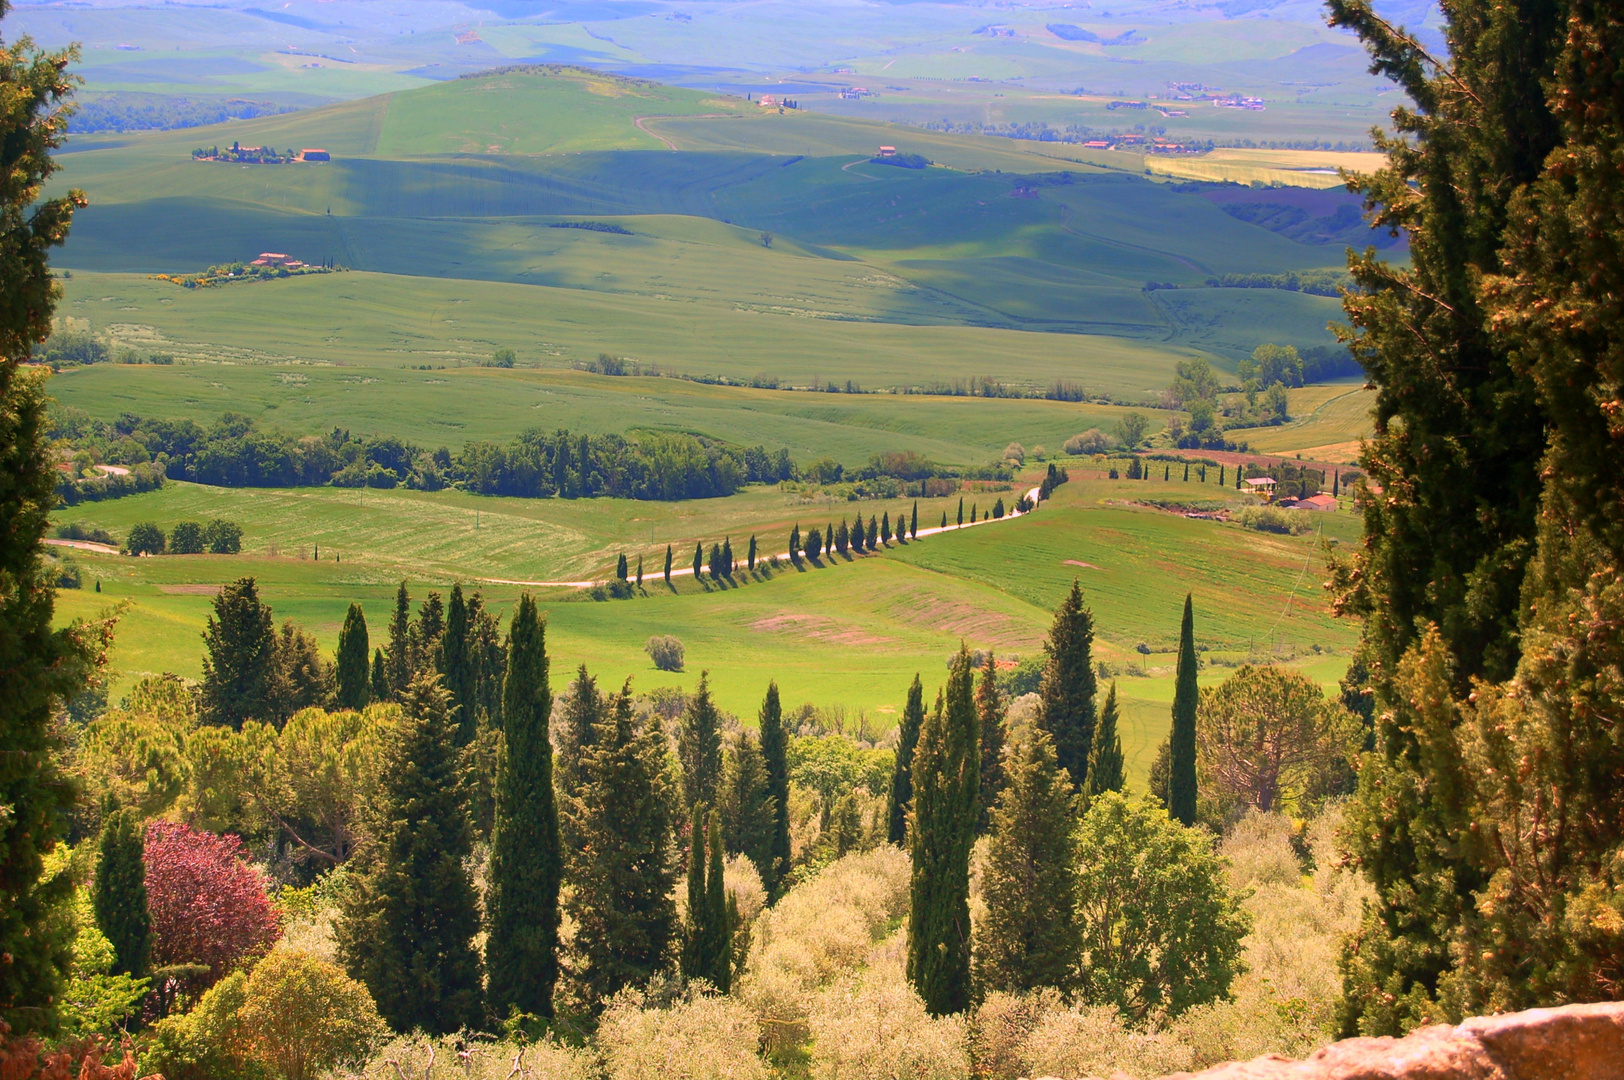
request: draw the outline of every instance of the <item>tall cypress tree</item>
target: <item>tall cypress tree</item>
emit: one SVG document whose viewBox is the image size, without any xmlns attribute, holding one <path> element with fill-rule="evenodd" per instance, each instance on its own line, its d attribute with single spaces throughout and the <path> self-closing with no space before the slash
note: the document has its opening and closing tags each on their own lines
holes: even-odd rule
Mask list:
<svg viewBox="0 0 1624 1080">
<path fill-rule="evenodd" d="M 882 516 L 879 535 L 883 544 L 889 545 L 893 535 L 888 510 Z"/>
<path fill-rule="evenodd" d="M 850 532 L 848 522 L 843 518 L 841 525 L 837 529 L 834 539 L 835 548 L 837 553 L 843 556 L 847 553 L 850 542 Z"/>
<path fill-rule="evenodd" d="M 478 1025 L 482 1019 L 480 959 L 472 941 L 479 928 L 478 900 L 466 863 L 472 851 L 472 832 L 459 761 L 450 697 L 435 673 L 419 672 L 401 700 L 405 718 L 394 735 L 382 775 L 372 841 L 359 850 L 357 880 L 345 899 L 336 931 L 340 955 L 351 975 L 366 985 L 384 1018 L 398 1031 L 422 1029 L 439 1035 Z"/>
<path fill-rule="evenodd" d="M 964 524 L 964 501 L 962 495 L 958 502 L 956 525 L 961 526 Z"/>
<path fill-rule="evenodd" d="M 1056 613 L 1045 648 L 1047 657 L 1041 684 L 1041 722 L 1053 739 L 1058 760 L 1072 777 L 1074 789 L 1080 791 L 1085 778 L 1096 718 L 1095 705 L 1097 678 L 1092 657 L 1093 626 L 1091 613 L 1083 606 L 1079 583 L 1075 578 L 1072 588 Z"/>
<path fill-rule="evenodd" d="M 1018 994 L 1044 987 L 1066 990 L 1072 987 L 1084 944 L 1077 915 L 1078 894 L 1076 825 L 1081 813 L 1080 798 L 1073 793 L 1069 774 L 1059 767 L 1049 733 L 1034 725 L 1025 725 L 1013 739 L 1008 760 L 1008 782 L 992 811 L 992 824 L 982 881 L 988 911 L 977 927 L 974 949 L 976 981 L 980 988 Z"/>
<path fill-rule="evenodd" d="M 1084 789 L 1085 796 L 1090 799 L 1106 792 L 1123 790 L 1126 783 L 1123 754 L 1119 732 L 1119 710 L 1116 684 L 1113 682 L 1108 692 L 1105 704 L 1101 711 L 1091 748 L 1091 752 Z"/>
<path fill-rule="evenodd" d="M 417 618 L 415 622 L 414 649 L 408 684 L 417 673 L 424 671 L 441 671 L 443 638 L 445 633 L 445 606 L 439 592 L 431 590 L 420 605 Z"/>
<path fill-rule="evenodd" d="M 867 538 L 867 548 L 870 552 L 876 550 L 879 542 L 880 532 L 875 517 L 871 514 L 866 534 Z"/>
<path fill-rule="evenodd" d="M 620 553 L 617 558 L 616 571 L 617 580 L 622 581 L 627 581 L 630 570 L 627 557 L 624 553 Z"/>
<path fill-rule="evenodd" d="M 666 550 L 664 563 L 663 576 L 667 585 L 671 584 L 671 575 L 673 563 L 673 549 L 669 544 Z"/>
<path fill-rule="evenodd" d="M 369 641 L 364 614 L 359 604 L 352 603 L 340 632 L 336 656 L 337 703 L 340 709 L 359 710 L 366 707 L 370 700 Z"/>
<path fill-rule="evenodd" d="M 45 874 L 44 856 L 53 848 L 73 802 L 73 790 L 59 772 L 52 720 L 62 705 L 83 689 L 101 643 L 96 631 L 52 628 L 55 593 L 49 582 L 42 541 L 55 500 L 55 458 L 50 449 L 43 379 L 20 366 L 50 333 L 59 288 L 46 263 L 48 250 L 64 241 L 80 191 L 70 191 L 42 201 L 42 188 L 56 168 L 51 155 L 66 135 L 68 117 L 60 108 L 74 85 L 63 70 L 77 52 L 41 53 L 0 43 L 0 84 L 6 88 L 0 142 L 4 147 L 4 184 L 0 189 L 0 435 L 0 673 L 0 805 L 6 808 L 0 840 L 0 1016 L 18 1034 L 52 1028 L 52 1008 L 69 965 L 71 920 L 58 916 L 74 891 L 70 873 Z"/>
<path fill-rule="evenodd" d="M 730 538 L 724 538 L 721 563 L 723 576 L 729 579 L 733 578 L 735 562 L 731 546 Z"/>
<path fill-rule="evenodd" d="M 991 650 L 977 685 L 975 701 L 981 738 L 980 787 L 981 807 L 978 818 L 978 831 L 985 831 L 990 821 L 990 811 L 1004 784 L 1003 764 L 1006 710 L 996 683 L 996 663 Z"/>
<path fill-rule="evenodd" d="M 773 816 L 768 865 L 763 870 L 763 877 L 769 898 L 775 901 L 781 895 L 790 872 L 792 855 L 788 799 L 787 733 L 784 729 L 779 691 L 775 681 L 770 681 L 758 715 L 761 749 L 767 776 L 767 794 L 772 803 Z"/>
<path fill-rule="evenodd" d="M 595 1008 L 626 986 L 642 984 L 665 968 L 678 929 L 672 895 L 676 874 L 669 855 L 674 843 L 670 807 L 674 800 L 666 785 L 666 741 L 656 716 L 642 726 L 634 713 L 629 682 L 609 700 L 592 742 L 582 754 L 582 782 L 578 795 L 567 800 L 565 810 L 573 831 L 584 839 L 578 851 L 571 851 L 566 909 L 577 928 L 573 944 L 575 959 L 572 967 L 590 1006 Z"/>
<path fill-rule="evenodd" d="M 440 654 L 440 670 L 446 690 L 450 693 L 457 725 L 458 746 L 466 746 L 471 742 L 477 729 L 477 721 L 474 668 L 469 646 L 471 625 L 469 608 L 458 582 L 454 584 L 446 610 L 444 634 Z"/>
<path fill-rule="evenodd" d="M 863 522 L 859 513 L 851 528 L 850 537 L 850 546 L 855 553 L 860 554 L 865 550 L 866 539 Z"/>
<path fill-rule="evenodd" d="M 687 884 L 688 908 L 688 928 L 681 959 L 682 972 L 685 978 L 706 980 L 722 993 L 729 991 L 731 971 L 731 944 L 728 922 L 720 825 L 717 813 L 696 805 L 693 812 Z"/>
<path fill-rule="evenodd" d="M 718 810 L 722 823 L 724 848 L 729 854 L 746 856 L 757 868 L 766 886 L 772 865 L 771 851 L 776 814 L 772 799 L 768 792 L 768 775 L 764 757 L 756 739 L 747 729 L 740 728 L 728 738 L 724 756 Z"/>
<path fill-rule="evenodd" d="M 404 579 L 397 590 L 395 605 L 390 624 L 388 654 L 388 669 L 392 698 L 404 691 L 412 674 L 412 660 L 410 599 Z"/>
<path fill-rule="evenodd" d="M 918 526 L 918 504 L 916 500 L 913 504 L 909 524 L 909 532 L 910 538 L 917 538 Z"/>
<path fill-rule="evenodd" d="M 203 678 L 200 690 L 200 712 L 205 722 L 239 729 L 247 719 L 273 720 L 276 712 L 271 703 L 275 670 L 275 634 L 271 609 L 260 601 L 255 580 L 249 577 L 224 586 L 213 602 L 213 612 L 208 619 L 204 636 Z"/>
<path fill-rule="evenodd" d="M 906 975 L 932 1016 L 963 1013 L 971 1003 L 971 929 L 969 911 L 969 863 L 979 809 L 980 748 L 970 655 L 962 645 L 947 682 L 945 708 L 939 706 L 923 725 L 912 763 L 914 802 L 909 842 L 912 863 Z"/>
<path fill-rule="evenodd" d="M 1195 824 L 1197 810 L 1196 741 L 1197 712 L 1199 697 L 1197 674 L 1198 666 L 1193 633 L 1193 609 L 1191 596 L 1187 594 L 1181 626 L 1170 739 L 1170 767 L 1168 801 L 1169 814 L 1176 820 L 1187 826 Z"/>
<path fill-rule="evenodd" d="M 553 1016 L 553 992 L 558 976 L 559 894 L 563 868 L 559 819 L 555 802 L 549 722 L 552 707 L 543 622 L 529 593 L 523 595 L 510 626 L 502 704 L 504 743 L 497 770 L 486 909 L 488 932 L 486 951 L 488 1001 L 493 1017 L 504 1018 L 512 1011 L 547 1017 Z"/>
<path fill-rule="evenodd" d="M 748 544 L 747 563 L 748 569 L 753 572 L 755 568 L 757 559 L 757 540 L 755 535 L 751 534 Z"/>
<path fill-rule="evenodd" d="M 582 782 L 585 754 L 595 737 L 596 728 L 602 720 L 603 700 L 594 678 L 590 676 L 585 664 L 581 664 L 574 678 L 567 688 L 561 703 L 561 727 L 555 734 L 557 749 L 553 772 L 555 790 L 559 799 L 564 800 L 576 795 Z"/>
<path fill-rule="evenodd" d="M 639 554 L 636 566 L 636 574 L 635 578 L 636 584 L 640 589 L 643 586 L 644 576 L 644 558 L 642 554 Z"/>
<path fill-rule="evenodd" d="M 701 582 L 704 566 L 704 555 L 702 542 L 696 544 L 692 565 L 693 575 L 696 582 Z"/>
<path fill-rule="evenodd" d="M 92 898 L 92 906 L 97 926 L 112 945 L 114 957 L 111 973 L 141 977 L 146 974 L 152 941 L 152 923 L 145 880 L 143 833 L 133 808 L 110 813 L 104 821 L 98 844 L 98 856 Z"/>
<path fill-rule="evenodd" d="M 709 940 L 704 927 L 707 910 L 705 880 L 706 869 L 704 805 L 695 803 L 691 809 L 690 838 L 686 876 L 686 923 L 683 942 L 679 958 L 679 966 L 684 979 L 702 978 L 709 969 L 709 959 L 704 953 Z"/>
<path fill-rule="evenodd" d="M 792 564 L 799 568 L 801 564 L 801 534 L 797 523 L 792 528 L 789 540 L 789 554 Z"/>
<path fill-rule="evenodd" d="M 389 700 L 392 695 L 392 688 L 389 677 L 388 666 L 383 649 L 379 647 L 374 649 L 370 676 L 371 684 L 371 701 L 380 702 Z"/>
<path fill-rule="evenodd" d="M 699 685 L 689 698 L 681 720 L 678 736 L 678 756 L 682 774 L 683 800 L 689 806 L 714 805 L 721 771 L 721 744 L 720 717 L 711 698 L 708 683 L 708 671 L 702 671 Z"/>
<path fill-rule="evenodd" d="M 908 690 L 907 699 L 899 724 L 899 733 L 887 806 L 887 836 L 890 843 L 901 846 L 907 842 L 908 815 L 912 808 L 913 796 L 912 763 L 925 715 L 922 683 L 917 673 Z"/>
</svg>

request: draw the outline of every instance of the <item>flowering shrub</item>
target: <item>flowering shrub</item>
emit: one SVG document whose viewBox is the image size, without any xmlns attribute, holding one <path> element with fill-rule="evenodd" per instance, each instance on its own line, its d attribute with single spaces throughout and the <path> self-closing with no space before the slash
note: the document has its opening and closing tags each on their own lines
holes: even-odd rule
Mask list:
<svg viewBox="0 0 1624 1080">
<path fill-rule="evenodd" d="M 654 1076 L 674 1080 L 768 1080 L 769 1070 L 756 1052 L 758 1040 L 756 1025 L 750 1013 L 733 997 L 690 993 L 679 998 L 666 1007 L 651 1007 L 638 991 L 624 991 L 612 1000 L 602 1019 L 598 1035 L 598 1047 L 608 1080 L 645 1080 Z"/>
<path fill-rule="evenodd" d="M 153 966 L 200 964 L 209 967 L 212 982 L 243 963 L 266 953 L 280 936 L 280 927 L 260 874 L 240 857 L 242 843 L 237 837 L 217 835 L 174 822 L 156 821 L 148 823 L 144 856 L 149 907 L 154 931 Z"/>
</svg>

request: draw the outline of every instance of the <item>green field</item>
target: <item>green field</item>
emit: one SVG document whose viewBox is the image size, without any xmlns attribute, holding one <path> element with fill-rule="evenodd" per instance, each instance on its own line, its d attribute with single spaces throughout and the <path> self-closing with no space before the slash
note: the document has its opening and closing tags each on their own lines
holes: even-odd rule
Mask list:
<svg viewBox="0 0 1624 1080">
<path fill-rule="evenodd" d="M 1131 765 L 1142 774 L 1166 726 L 1178 613 L 1185 591 L 1196 597 L 1199 645 L 1213 658 L 1278 657 L 1329 683 L 1341 676 L 1357 627 L 1332 619 L 1318 582 L 1322 575 L 1316 537 L 1273 537 L 1128 504 L 1145 496 L 1231 499 L 1234 494 L 1211 484 L 1109 481 L 1075 461 L 1077 479 L 1036 515 L 927 538 L 876 555 L 742 577 L 735 587 L 719 588 L 679 577 L 668 589 L 657 575 L 666 543 L 678 548 L 678 566 L 690 561 L 693 541 L 761 535 L 763 551 L 780 550 L 789 521 L 810 525 L 851 514 L 848 504 L 791 504 L 781 493 L 757 488 L 727 500 L 656 504 L 603 500 L 494 500 L 449 493 L 224 490 L 174 483 L 161 492 L 61 511 L 58 519 L 91 522 L 121 534 L 132 521 L 232 515 L 245 527 L 244 556 L 130 558 L 81 552 L 74 555 L 104 589 L 61 592 L 60 617 L 89 616 L 111 604 L 125 604 L 112 660 L 122 688 L 141 672 L 169 670 L 194 678 L 200 674 L 200 635 L 214 588 L 241 575 L 254 575 L 278 614 L 306 625 L 331 649 L 348 603 L 362 601 L 376 636 L 382 628 L 397 581 L 408 578 L 416 595 L 459 579 L 504 611 L 522 589 L 479 579 L 604 574 L 618 551 L 645 556 L 646 596 L 628 601 L 590 602 L 577 589 L 543 588 L 555 682 L 584 662 L 612 683 L 632 675 L 640 687 L 692 683 L 707 668 L 724 707 L 748 716 L 769 677 L 779 680 L 787 700 L 863 710 L 884 724 L 915 671 L 938 680 L 959 641 L 1012 656 L 1038 650 L 1054 607 L 1076 576 L 1096 617 L 1099 657 L 1120 671 L 1127 718 L 1124 738 Z M 678 677 L 654 671 L 640 648 L 655 633 L 676 633 L 688 647 L 688 671 Z M 1345 542 L 1357 536 L 1357 521 L 1345 513 L 1325 516 L 1326 533 Z M 952 499 L 921 503 L 921 525 L 935 525 Z M 865 514 L 904 505 L 862 503 Z M 1203 676 L 1220 679 L 1228 668 L 1214 665 Z M 985 509 L 990 495 L 968 495 Z"/>
</svg>

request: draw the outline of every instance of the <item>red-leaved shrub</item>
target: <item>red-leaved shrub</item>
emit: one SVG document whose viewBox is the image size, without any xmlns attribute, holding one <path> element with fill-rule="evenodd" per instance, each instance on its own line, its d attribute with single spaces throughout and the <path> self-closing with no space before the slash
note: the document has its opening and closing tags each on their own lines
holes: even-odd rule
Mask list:
<svg viewBox="0 0 1624 1080">
<path fill-rule="evenodd" d="M 154 820 L 147 825 L 145 853 L 146 884 L 153 928 L 152 965 L 202 964 L 209 968 L 213 982 L 244 962 L 267 952 L 280 935 L 279 923 L 260 874 L 240 857 L 241 840 L 233 836 L 222 836 L 174 822 Z"/>
</svg>

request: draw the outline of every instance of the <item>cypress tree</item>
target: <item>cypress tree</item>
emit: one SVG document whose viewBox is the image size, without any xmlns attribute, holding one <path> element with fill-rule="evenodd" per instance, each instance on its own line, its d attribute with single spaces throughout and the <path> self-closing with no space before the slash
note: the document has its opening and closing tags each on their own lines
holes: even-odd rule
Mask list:
<svg viewBox="0 0 1624 1080">
<path fill-rule="evenodd" d="M 1084 789 L 1085 796 L 1090 799 L 1105 792 L 1123 790 L 1126 782 L 1123 755 L 1119 732 L 1119 710 L 1116 684 L 1112 682 L 1094 736 Z"/>
<path fill-rule="evenodd" d="M 733 578 L 735 562 L 731 547 L 730 538 L 724 538 L 721 561 L 722 573 L 725 578 L 729 579 Z"/>
<path fill-rule="evenodd" d="M 834 549 L 834 539 L 835 535 L 832 523 L 826 523 L 825 530 L 822 537 L 824 552 L 832 556 Z"/>
<path fill-rule="evenodd" d="M 1240 467 L 1238 465 L 1236 476 L 1235 486 L 1236 490 L 1240 490 L 1242 486 L 1243 473 Z"/>
<path fill-rule="evenodd" d="M 553 1016 L 553 994 L 559 971 L 559 894 L 563 868 L 559 818 L 555 801 L 549 722 L 552 707 L 545 642 L 545 625 L 530 594 L 523 594 L 508 633 L 506 673 L 502 691 L 503 747 L 497 768 L 486 909 L 488 933 L 486 952 L 488 1000 L 493 1017 L 504 1018 L 514 1011 L 549 1018 Z"/>
<path fill-rule="evenodd" d="M 408 683 L 418 672 L 432 670 L 439 673 L 441 667 L 441 657 L 445 627 L 445 611 L 442 599 L 437 591 L 430 591 L 420 606 L 416 623 L 415 646 Z"/>
<path fill-rule="evenodd" d="M 977 521 L 977 505 L 973 503 L 971 508 L 970 523 L 974 525 Z"/>
<path fill-rule="evenodd" d="M 722 823 L 724 848 L 729 854 L 745 856 L 756 866 L 765 886 L 771 869 L 775 811 L 768 789 L 768 775 L 762 751 L 751 731 L 741 728 L 729 737 L 724 752 L 718 810 Z"/>
<path fill-rule="evenodd" d="M 867 534 L 867 550 L 874 551 L 878 547 L 879 530 L 876 520 L 872 514 L 868 523 Z"/>
<path fill-rule="evenodd" d="M 623 552 L 618 556 L 616 568 L 616 576 L 618 580 L 623 581 L 628 580 L 629 570 L 629 565 L 627 557 Z"/>
<path fill-rule="evenodd" d="M 978 830 L 984 832 L 989 824 L 989 813 L 1004 783 L 1003 764 L 1006 710 L 996 683 L 996 662 L 990 649 L 977 686 L 975 702 L 978 717 L 981 745 L 980 780 L 980 794 L 981 806 L 978 819 Z"/>
<path fill-rule="evenodd" d="M 941 529 L 945 530 L 947 526 L 947 517 L 945 509 L 942 514 L 941 521 L 940 525 Z"/>
<path fill-rule="evenodd" d="M 709 968 L 709 958 L 704 954 L 708 942 L 705 930 L 705 916 L 707 912 L 705 881 L 706 871 L 704 805 L 696 803 L 691 808 L 690 839 L 686 877 L 686 925 L 684 929 L 684 938 L 679 958 L 679 967 L 684 978 L 689 980 L 701 978 Z"/>
<path fill-rule="evenodd" d="M 1221 463 L 1220 468 L 1220 473 L 1218 481 L 1218 486 L 1223 487 L 1227 486 L 1226 481 L 1225 467 Z"/>
<path fill-rule="evenodd" d="M 374 648 L 371 670 L 371 700 L 375 702 L 383 702 L 389 700 L 392 695 L 392 688 L 390 683 L 388 667 L 383 648 Z"/>
<path fill-rule="evenodd" d="M 721 771 L 721 747 L 720 718 L 710 696 L 707 671 L 702 671 L 701 679 L 693 695 L 689 697 L 678 733 L 678 757 L 682 773 L 683 802 L 689 806 L 714 805 Z"/>
<path fill-rule="evenodd" d="M 99 839 L 92 903 L 96 924 L 112 946 L 114 955 L 111 973 L 143 977 L 146 973 L 152 942 L 152 923 L 145 880 L 143 833 L 133 808 L 111 812 L 105 819 Z"/>
<path fill-rule="evenodd" d="M 1164 482 L 1170 481 L 1170 464 L 1164 465 Z"/>
<path fill-rule="evenodd" d="M 1339 487 L 1340 476 L 1339 471 L 1333 472 L 1333 489 L 1332 493 L 1333 497 L 1338 497 L 1340 492 Z"/>
<path fill-rule="evenodd" d="M 722 577 L 722 553 L 720 544 L 713 543 L 708 560 L 708 568 L 713 581 L 721 582 Z"/>
<path fill-rule="evenodd" d="M 1072 778 L 1074 790 L 1081 790 L 1085 778 L 1096 720 L 1095 701 L 1097 686 L 1092 654 L 1093 627 L 1091 614 L 1083 605 L 1079 583 L 1075 578 L 1072 588 L 1056 613 L 1045 649 L 1047 657 L 1040 688 L 1041 704 L 1040 722 L 1053 738 L 1058 761 Z"/>
<path fill-rule="evenodd" d="M 708 815 L 707 832 L 707 867 L 705 889 L 706 954 L 709 970 L 705 976 L 720 993 L 727 993 L 731 987 L 732 955 L 732 936 L 725 884 L 723 847 L 718 813 L 713 809 Z"/>
<path fill-rule="evenodd" d="M 802 558 L 801 551 L 802 542 L 798 522 L 792 529 L 789 540 L 789 554 L 791 561 L 796 567 L 800 567 Z"/>
<path fill-rule="evenodd" d="M 673 548 L 668 544 L 665 554 L 663 573 L 665 583 L 669 586 L 671 582 L 671 577 L 673 562 Z"/>
<path fill-rule="evenodd" d="M 458 582 L 454 583 L 446 613 L 445 628 L 441 651 L 440 671 L 444 678 L 444 686 L 451 695 L 456 720 L 458 746 L 466 746 L 472 741 L 477 729 L 478 720 L 475 705 L 475 671 L 470 649 L 471 622 L 469 608 Z"/>
<path fill-rule="evenodd" d="M 603 698 L 585 665 L 581 664 L 574 678 L 567 688 L 561 703 L 560 729 L 554 734 L 557 748 L 553 768 L 554 788 L 560 801 L 566 801 L 578 794 L 583 780 L 584 757 L 596 736 L 597 726 L 602 722 Z"/>
<path fill-rule="evenodd" d="M 784 729 L 779 692 L 775 681 L 770 681 L 758 715 L 761 749 L 767 780 L 767 795 L 772 805 L 772 824 L 768 864 L 762 872 L 769 899 L 775 901 L 783 892 L 790 872 L 792 855 L 788 803 L 787 733 Z"/>
<path fill-rule="evenodd" d="M 42 541 L 54 505 L 55 459 L 49 444 L 44 380 L 20 365 L 50 333 L 59 285 L 48 269 L 47 251 L 65 240 L 79 192 L 63 191 L 43 200 L 41 190 L 56 168 L 51 156 L 67 132 L 67 113 L 58 108 L 71 92 L 71 79 L 63 76 L 71 52 L 45 53 L 0 42 L 0 83 L 6 88 L 0 143 L 4 145 L 5 182 L 0 191 L 0 295 L 0 556 L 0 784 L 0 805 L 5 808 L 0 840 L 0 1014 L 16 1035 L 50 1029 L 70 960 L 72 875 L 64 871 L 45 876 L 44 856 L 53 849 L 73 803 L 73 789 L 59 771 L 54 719 L 61 706 L 85 688 L 101 635 L 87 629 L 53 629 L 55 590 L 49 586 Z"/>
<path fill-rule="evenodd" d="M 957 525 L 961 527 L 964 523 L 964 501 L 962 495 L 958 502 L 957 515 Z"/>
<path fill-rule="evenodd" d="M 890 843 L 901 846 L 907 842 L 908 815 L 912 808 L 913 794 L 912 763 L 924 719 L 923 690 L 920 678 L 917 673 L 908 690 L 907 700 L 899 724 L 899 733 L 887 806 L 887 838 Z"/>
<path fill-rule="evenodd" d="M 1197 712 L 1199 697 L 1197 682 L 1197 661 L 1193 633 L 1193 608 L 1191 596 L 1187 594 L 1182 620 L 1175 686 L 1170 739 L 1169 812 L 1174 819 L 1187 826 L 1195 824 L 1197 810 L 1196 741 Z"/>
<path fill-rule="evenodd" d="M 200 710 L 204 722 L 240 729 L 243 722 L 249 719 L 273 720 L 275 711 L 271 703 L 275 662 L 275 636 L 271 608 L 260 602 L 254 578 L 244 578 L 223 587 L 214 600 L 204 635 L 203 679 L 200 691 Z"/>
<path fill-rule="evenodd" d="M 893 536 L 888 511 L 882 516 L 880 528 L 880 535 L 882 543 L 888 546 Z"/>
<path fill-rule="evenodd" d="M 817 560 L 822 553 L 823 547 L 822 535 L 815 526 L 808 533 L 805 540 L 805 553 L 810 560 Z"/>
<path fill-rule="evenodd" d="M 909 533 L 911 539 L 916 539 L 918 530 L 918 504 L 916 500 L 912 507 L 912 511 L 909 524 Z"/>
<path fill-rule="evenodd" d="M 948 678 L 945 709 L 941 706 L 924 722 L 912 763 L 914 802 L 909 842 L 912 863 L 906 975 L 931 1015 L 938 1017 L 965 1011 L 971 1003 L 971 929 L 969 913 L 969 862 L 979 810 L 980 746 L 969 651 L 962 646 Z"/>
<path fill-rule="evenodd" d="M 1190 466 L 1187 460 L 1184 469 L 1184 475 L 1183 480 L 1187 483 L 1189 479 Z"/>
<path fill-rule="evenodd" d="M 472 850 L 472 833 L 457 749 L 450 697 L 435 673 L 419 672 L 402 695 L 404 719 L 393 735 L 381 781 L 372 841 L 358 853 L 357 879 L 345 899 L 336 931 L 340 955 L 351 975 L 366 985 L 384 1018 L 398 1031 L 418 1029 L 439 1035 L 478 1025 L 482 1019 L 480 959 L 472 941 L 479 928 L 478 901 L 466 865 Z"/>
<path fill-rule="evenodd" d="M 644 558 L 642 554 L 639 554 L 636 571 L 636 583 L 639 588 L 643 587 L 644 577 Z"/>
<path fill-rule="evenodd" d="M 666 741 L 656 716 L 641 726 L 634 714 L 629 680 L 611 699 L 590 743 L 582 753 L 580 794 L 566 800 L 565 809 L 571 832 L 581 837 L 579 848 L 571 851 L 566 909 L 577 928 L 573 946 L 576 959 L 572 966 L 589 1006 L 595 1009 L 625 986 L 640 985 L 665 968 L 677 932 L 676 911 L 672 896 L 676 874 L 670 860 L 673 841 L 665 765 Z"/>
<path fill-rule="evenodd" d="M 757 542 L 756 537 L 753 533 L 749 538 L 747 561 L 748 569 L 753 572 L 757 561 Z"/>
<path fill-rule="evenodd" d="M 702 543 L 696 543 L 692 567 L 693 575 L 696 582 L 702 582 L 702 577 L 704 566 L 704 556 Z"/>
<path fill-rule="evenodd" d="M 368 632 L 363 611 L 359 604 L 352 603 L 340 632 L 336 656 L 337 705 L 340 709 L 359 710 L 366 707 L 370 698 L 370 675 L 368 661 L 369 649 Z"/>
<path fill-rule="evenodd" d="M 397 697 L 406 687 L 412 674 L 412 664 L 410 599 L 404 579 L 399 586 L 389 629 L 388 668 L 390 691 L 389 698 Z"/>
<path fill-rule="evenodd" d="M 843 556 L 847 553 L 850 542 L 850 535 L 848 523 L 844 518 L 835 535 L 835 546 L 837 553 Z"/>
<path fill-rule="evenodd" d="M 860 515 L 858 515 L 852 526 L 850 544 L 855 553 L 860 554 L 865 550 L 865 538 L 864 525 Z"/>
<path fill-rule="evenodd" d="M 1044 987 L 1070 990 L 1084 948 L 1077 914 L 1078 894 L 1076 824 L 1083 810 L 1066 772 L 1059 767 L 1049 733 L 1034 725 L 1026 725 L 1014 736 L 1007 761 L 1007 785 L 994 805 L 982 881 L 988 911 L 977 927 L 975 939 L 975 974 L 979 988 L 1020 994 Z"/>
</svg>

